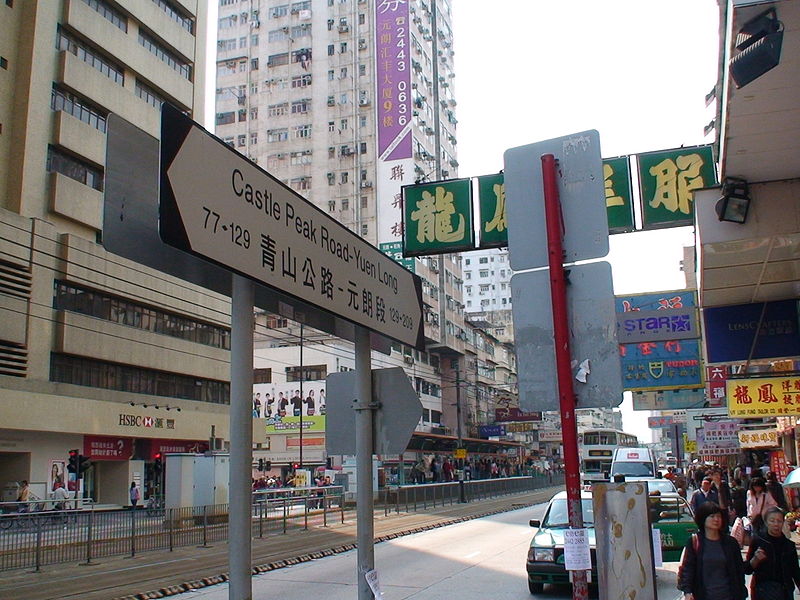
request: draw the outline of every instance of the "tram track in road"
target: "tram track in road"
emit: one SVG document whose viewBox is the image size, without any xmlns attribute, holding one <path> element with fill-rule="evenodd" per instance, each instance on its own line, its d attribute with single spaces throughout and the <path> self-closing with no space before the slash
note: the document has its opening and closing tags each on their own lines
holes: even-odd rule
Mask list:
<svg viewBox="0 0 800 600">
<path fill-rule="evenodd" d="M 109 558 L 90 565 L 64 564 L 48 566 L 38 573 L 16 571 L 4 573 L 0 591 L 0 600 L 15 600 L 20 597 L 29 600 L 94 600 L 164 598 L 192 589 L 197 589 L 227 581 L 228 547 L 225 542 L 217 542 L 206 548 L 189 547 L 178 548 L 173 551 L 155 551 L 142 553 L 133 558 Z M 315 527 L 306 531 L 293 531 L 253 540 L 253 574 L 318 559 L 355 548 L 356 526 L 354 513 L 347 513 L 344 524 L 337 522 L 325 527 Z M 452 504 L 414 513 L 391 513 L 385 516 L 382 509 L 375 512 L 375 542 L 379 542 L 547 501 L 558 488 L 547 488 L 466 504 Z"/>
</svg>

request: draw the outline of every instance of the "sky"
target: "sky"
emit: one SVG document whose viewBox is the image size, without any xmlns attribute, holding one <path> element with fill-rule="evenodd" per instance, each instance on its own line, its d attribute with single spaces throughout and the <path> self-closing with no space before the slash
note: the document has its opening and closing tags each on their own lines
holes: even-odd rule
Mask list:
<svg viewBox="0 0 800 600">
<path fill-rule="evenodd" d="M 714 107 L 705 105 L 705 96 L 716 84 L 718 68 L 718 10 L 716 0 L 495 0 L 489 4 L 472 0 L 452 0 L 455 56 L 455 96 L 457 100 L 459 177 L 473 177 L 502 170 L 504 150 L 589 129 L 599 131 L 603 158 L 712 142 L 702 130 L 714 117 Z M 683 246 L 694 246 L 693 228 L 685 228 L 611 236 L 609 261 L 612 265 L 615 295 L 685 288 L 685 276 L 680 270 Z M 650 442 L 646 419 L 649 412 L 633 411 L 628 392 L 622 406 L 624 429 Z"/>
</svg>

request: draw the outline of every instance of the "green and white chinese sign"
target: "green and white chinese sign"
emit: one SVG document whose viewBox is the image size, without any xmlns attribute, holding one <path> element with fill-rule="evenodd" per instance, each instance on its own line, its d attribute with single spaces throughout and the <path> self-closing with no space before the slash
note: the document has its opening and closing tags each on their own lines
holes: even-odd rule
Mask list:
<svg viewBox="0 0 800 600">
<path fill-rule="evenodd" d="M 448 253 L 474 249 L 475 244 L 472 211 L 472 188 L 470 179 L 466 178 L 403 187 L 404 249 L 403 253 L 405 257 Z"/>
<path fill-rule="evenodd" d="M 681 226 L 693 224 L 693 190 L 713 186 L 718 183 L 711 145 L 693 147 L 647 153 L 638 155 L 638 172 L 642 213 L 642 229 L 650 229 Z"/>
<path fill-rule="evenodd" d="M 502 173 L 478 177 L 479 208 L 480 215 L 479 248 L 491 248 L 506 247 L 508 243 L 508 236 L 506 216 L 504 178 Z"/>
<path fill-rule="evenodd" d="M 608 217 L 609 233 L 623 233 L 635 231 L 634 213 L 628 156 L 621 157 L 603 160 L 603 171 L 606 207 Z"/>
<path fill-rule="evenodd" d="M 403 258 L 403 251 L 402 242 L 388 242 L 379 244 L 379 250 L 413 273 L 415 272 L 415 259 L 411 258 Z"/>
</svg>

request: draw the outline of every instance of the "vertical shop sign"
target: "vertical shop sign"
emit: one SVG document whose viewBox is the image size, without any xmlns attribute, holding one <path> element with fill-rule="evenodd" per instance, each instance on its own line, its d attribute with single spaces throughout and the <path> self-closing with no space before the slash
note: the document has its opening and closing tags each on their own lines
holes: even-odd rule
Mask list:
<svg viewBox="0 0 800 600">
<path fill-rule="evenodd" d="M 402 241 L 401 186 L 413 183 L 415 177 L 412 150 L 411 118 L 412 114 L 411 60 L 409 30 L 410 24 L 408 2 L 378 1 L 376 8 L 375 46 L 376 90 L 376 123 L 378 144 L 377 187 L 377 239 L 379 243 Z M 361 177 L 359 181 L 359 193 L 365 195 L 373 194 L 373 182 Z"/>
</svg>

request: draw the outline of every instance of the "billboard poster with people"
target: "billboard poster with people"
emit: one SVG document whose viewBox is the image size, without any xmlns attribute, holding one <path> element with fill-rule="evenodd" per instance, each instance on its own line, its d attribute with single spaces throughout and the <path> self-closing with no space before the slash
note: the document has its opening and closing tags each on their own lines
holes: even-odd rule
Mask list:
<svg viewBox="0 0 800 600">
<path fill-rule="evenodd" d="M 301 419 L 304 433 L 323 433 L 325 429 L 325 419 L 326 405 L 324 381 L 303 382 L 301 393 L 300 382 L 255 384 L 253 394 L 253 417 L 266 419 L 266 434 L 299 432 Z"/>
</svg>

